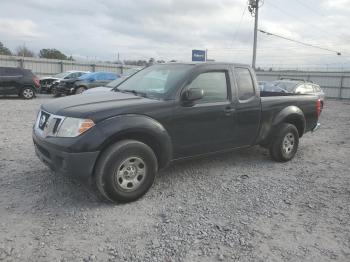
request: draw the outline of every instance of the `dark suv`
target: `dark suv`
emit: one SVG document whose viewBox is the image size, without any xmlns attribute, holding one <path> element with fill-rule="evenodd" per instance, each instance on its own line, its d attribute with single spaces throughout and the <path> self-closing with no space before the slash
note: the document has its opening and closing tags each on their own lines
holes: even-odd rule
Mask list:
<svg viewBox="0 0 350 262">
<path fill-rule="evenodd" d="M 16 95 L 20 96 L 25 99 L 30 99 L 34 97 L 35 93 L 39 91 L 40 85 L 39 78 L 36 77 L 31 71 L 27 69 L 8 67 L 0 67 L 0 95 Z"/>
</svg>

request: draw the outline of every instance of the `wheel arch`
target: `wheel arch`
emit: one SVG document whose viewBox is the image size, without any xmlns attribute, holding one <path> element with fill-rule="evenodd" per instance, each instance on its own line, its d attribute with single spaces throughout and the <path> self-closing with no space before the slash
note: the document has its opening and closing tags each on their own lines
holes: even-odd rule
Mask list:
<svg viewBox="0 0 350 262">
<path fill-rule="evenodd" d="M 272 130 L 274 130 L 282 123 L 287 123 L 292 124 L 296 127 L 298 131 L 299 137 L 302 137 L 304 133 L 306 124 L 305 117 L 301 109 L 295 106 L 288 106 L 279 112 L 274 119 L 273 123 L 272 124 Z"/>
<path fill-rule="evenodd" d="M 162 125 L 157 121 L 147 116 L 139 115 L 124 115 L 122 116 L 114 117 L 103 121 L 103 123 L 99 124 L 99 128 L 103 134 L 105 138 L 99 147 L 100 155 L 111 145 L 120 141 L 128 139 L 139 141 L 149 146 L 154 152 L 157 158 L 159 168 L 163 168 L 167 166 L 172 157 L 172 145 L 170 137 L 168 133 Z"/>
<path fill-rule="evenodd" d="M 27 84 L 25 84 L 21 86 L 18 90 L 18 95 L 21 96 L 23 91 L 25 88 L 29 88 L 32 89 L 34 94 L 33 93 L 33 98 L 35 98 L 37 93 L 37 91 L 33 85 Z"/>
<path fill-rule="evenodd" d="M 36 90 L 34 86 L 30 84 L 24 84 L 18 88 L 18 90 L 19 94 L 18 92 L 19 96 L 22 92 L 24 88 L 31 88 L 34 92 L 35 95 L 36 91 Z"/>
</svg>

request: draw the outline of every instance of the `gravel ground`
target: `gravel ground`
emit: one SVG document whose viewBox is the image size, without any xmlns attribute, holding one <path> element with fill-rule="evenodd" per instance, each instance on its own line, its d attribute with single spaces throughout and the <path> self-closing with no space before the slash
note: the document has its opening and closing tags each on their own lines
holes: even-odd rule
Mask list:
<svg viewBox="0 0 350 262">
<path fill-rule="evenodd" d="M 0 98 L 0 260 L 9 261 L 332 261 L 350 261 L 350 101 L 327 101 L 321 120 L 322 126 L 318 132 L 305 135 L 294 160 L 284 164 L 272 162 L 264 149 L 257 147 L 200 160 L 192 160 L 174 165 L 161 172 L 151 190 L 137 202 L 120 205 L 107 204 L 96 197 L 94 190 L 80 182 L 50 171 L 35 155 L 31 137 L 31 128 L 40 104 L 52 98 L 43 95 L 31 101 Z"/>
</svg>

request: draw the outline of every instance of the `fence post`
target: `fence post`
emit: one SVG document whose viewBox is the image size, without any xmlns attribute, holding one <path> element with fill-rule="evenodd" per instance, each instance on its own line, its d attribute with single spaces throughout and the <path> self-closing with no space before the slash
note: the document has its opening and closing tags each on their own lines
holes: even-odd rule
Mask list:
<svg viewBox="0 0 350 262">
<path fill-rule="evenodd" d="M 120 72 L 121 70 L 120 74 L 123 75 L 123 69 L 124 65 L 121 65 L 120 68 Z"/>
<path fill-rule="evenodd" d="M 96 65 L 95 64 L 91 64 L 92 70 L 92 72 L 95 72 L 96 69 Z"/>
<path fill-rule="evenodd" d="M 24 59 L 22 58 L 18 60 L 19 62 L 20 69 L 21 67 L 23 70 L 24 66 Z"/>
<path fill-rule="evenodd" d="M 60 72 L 62 73 L 64 69 L 63 66 L 63 61 L 60 61 Z"/>
<path fill-rule="evenodd" d="M 342 73 L 340 81 L 339 94 L 338 98 L 341 99 L 342 99 L 342 92 L 343 86 L 344 82 L 343 84 L 344 80 L 344 76 L 343 73 Z"/>
</svg>

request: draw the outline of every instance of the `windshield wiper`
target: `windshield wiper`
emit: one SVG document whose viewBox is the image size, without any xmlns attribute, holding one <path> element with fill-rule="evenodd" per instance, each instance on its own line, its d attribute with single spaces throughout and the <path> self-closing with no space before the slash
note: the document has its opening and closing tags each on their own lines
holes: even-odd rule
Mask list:
<svg viewBox="0 0 350 262">
<path fill-rule="evenodd" d="M 131 93 L 137 96 L 148 97 L 147 93 L 138 91 L 133 89 L 132 90 L 126 89 L 120 90 L 122 89 L 118 89 L 117 91 Z"/>
</svg>

